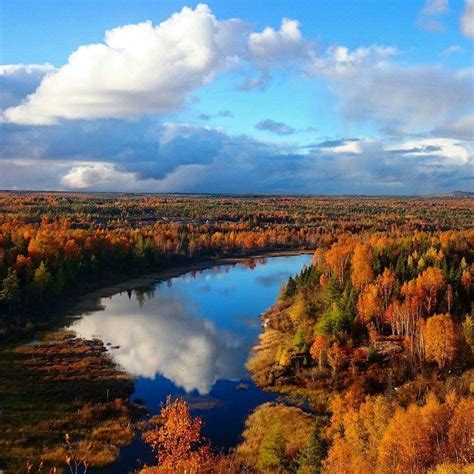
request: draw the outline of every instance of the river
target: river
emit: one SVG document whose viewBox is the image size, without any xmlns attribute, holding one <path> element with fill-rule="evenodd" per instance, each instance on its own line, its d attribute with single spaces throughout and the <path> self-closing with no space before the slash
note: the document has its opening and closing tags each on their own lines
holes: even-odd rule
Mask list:
<svg viewBox="0 0 474 474">
<path fill-rule="evenodd" d="M 216 266 L 205 270 L 191 272 L 146 287 L 123 292 L 101 299 L 100 308 L 84 315 L 69 327 L 85 338 L 99 337 L 107 344 L 114 360 L 125 370 L 135 377 L 135 391 L 131 400 L 140 400 L 152 414 L 158 413 L 161 404 L 169 394 L 186 398 L 194 414 L 204 419 L 204 433 L 217 448 L 226 450 L 238 443 L 246 418 L 253 409 L 262 403 L 275 399 L 275 394 L 260 390 L 252 382 L 244 366 L 261 330 L 259 315 L 274 303 L 280 289 L 290 275 L 295 275 L 310 262 L 310 255 L 296 255 L 247 260 L 237 264 Z M 137 459 L 150 463 L 154 460 L 138 435 L 133 444 L 122 449 L 117 463 L 107 468 L 90 472 L 121 474 L 139 466 Z"/>
</svg>

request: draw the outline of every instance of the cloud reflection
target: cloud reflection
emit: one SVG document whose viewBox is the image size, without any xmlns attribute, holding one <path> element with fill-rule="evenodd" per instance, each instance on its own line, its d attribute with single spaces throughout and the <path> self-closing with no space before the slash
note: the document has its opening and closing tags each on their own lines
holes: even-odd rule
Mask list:
<svg viewBox="0 0 474 474">
<path fill-rule="evenodd" d="M 154 298 L 137 305 L 138 297 L 130 299 L 126 293 L 116 295 L 109 300 L 104 302 L 106 307 L 105 311 L 95 313 L 75 322 L 72 327 L 79 336 L 87 338 L 97 336 L 119 348 L 112 351 L 113 358 L 125 370 L 133 375 L 153 379 L 159 373 L 188 392 L 196 390 L 201 394 L 207 394 L 218 379 L 237 380 L 244 376 L 243 367 L 252 343 L 239 336 L 216 328 L 213 323 L 200 317 L 196 308 L 185 304 L 185 297 L 177 292 L 163 294 L 156 294 Z"/>
</svg>

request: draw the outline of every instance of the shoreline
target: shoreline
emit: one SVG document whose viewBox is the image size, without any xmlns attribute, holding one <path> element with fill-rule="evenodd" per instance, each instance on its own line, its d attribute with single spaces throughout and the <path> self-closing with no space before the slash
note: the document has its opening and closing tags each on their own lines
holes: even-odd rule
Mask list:
<svg viewBox="0 0 474 474">
<path fill-rule="evenodd" d="M 234 265 L 249 259 L 268 258 L 301 255 L 314 253 L 314 249 L 287 249 L 236 255 L 213 257 L 198 257 L 194 260 L 172 264 L 153 272 L 148 272 L 130 277 L 123 277 L 119 275 L 113 275 L 108 282 L 103 278 L 89 283 L 84 292 L 77 291 L 65 296 L 63 300 L 49 312 L 50 316 L 45 319 L 40 319 L 34 322 L 30 320 L 30 326 L 15 329 L 7 335 L 0 333 L 0 350 L 7 347 L 27 343 L 41 334 L 68 327 L 71 319 L 77 319 L 83 315 L 78 313 L 86 313 L 97 309 L 101 298 L 107 298 L 124 291 L 131 291 L 141 287 L 145 287 L 195 271 L 200 271 L 220 265 Z"/>
<path fill-rule="evenodd" d="M 64 307 L 58 311 L 63 313 L 63 317 L 67 320 L 80 318 L 83 315 L 77 313 L 86 313 L 97 309 L 97 305 L 100 304 L 100 299 L 111 297 L 116 294 L 141 288 L 146 287 L 172 279 L 194 271 L 201 271 L 222 265 L 235 265 L 250 259 L 286 257 L 301 255 L 312 255 L 315 250 L 303 249 L 298 250 L 288 250 L 268 252 L 238 256 L 208 258 L 185 264 L 180 264 L 166 268 L 153 272 L 98 288 L 75 298 L 75 301 L 66 301 Z"/>
<path fill-rule="evenodd" d="M 248 255 L 203 259 L 183 265 L 176 265 L 156 272 L 148 273 L 140 277 L 129 279 L 122 282 L 97 289 L 78 297 L 75 301 L 65 301 L 62 316 L 55 320 L 58 332 L 68 331 L 71 321 L 87 317 L 88 312 L 100 310 L 102 298 L 110 297 L 118 293 L 152 285 L 195 271 L 200 271 L 219 266 L 240 264 L 250 260 L 281 257 L 288 257 L 302 255 L 312 255 L 313 250 L 299 249 L 261 253 Z M 20 342 L 17 347 L 25 346 L 25 350 L 33 351 L 40 347 L 44 347 L 49 351 L 59 346 L 66 348 L 70 348 L 70 340 L 59 342 L 54 339 L 50 341 L 44 339 L 43 345 L 31 347 Z M 123 398 L 128 410 L 132 413 L 134 406 L 132 401 L 131 392 Z M 40 328 L 35 332 L 40 341 L 52 329 L 48 328 Z M 124 371 L 119 364 L 113 363 L 114 370 L 120 375 L 121 371 L 133 380 L 135 378 Z M 103 368 L 102 357 L 108 357 L 108 349 L 97 356 L 99 367 Z M 76 354 L 72 348 L 70 352 L 74 355 L 76 364 L 82 363 L 82 355 Z M 39 377 L 42 381 L 36 381 L 36 387 L 42 386 L 47 383 L 40 374 Z M 106 349 L 106 341 L 101 336 L 98 340 L 102 346 Z M 76 334 L 75 344 L 83 344 L 82 340 Z M 131 444 L 128 442 L 118 446 L 120 455 L 122 448 Z M 96 400 L 92 402 L 94 406 L 100 406 Z M 278 396 L 278 392 L 271 390 L 269 392 Z M 116 463 L 119 458 L 118 456 L 110 465 Z M 54 366 L 59 366 L 56 360 Z M 4 346 L 2 350 L 8 350 Z M 35 333 L 31 336 L 35 338 Z"/>
</svg>

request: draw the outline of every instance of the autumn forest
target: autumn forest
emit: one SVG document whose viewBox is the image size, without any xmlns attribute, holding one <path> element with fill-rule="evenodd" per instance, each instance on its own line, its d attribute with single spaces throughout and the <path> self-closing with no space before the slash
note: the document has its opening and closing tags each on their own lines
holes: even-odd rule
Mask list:
<svg viewBox="0 0 474 474">
<path fill-rule="evenodd" d="M 146 473 L 287 473 L 396 474 L 401 473 L 466 474 L 474 469 L 474 313 L 474 203 L 471 197 L 235 196 L 1 192 L 0 201 L 0 468 L 8 472 L 119 472 L 127 448 L 135 458 L 145 457 L 130 471 Z M 211 276 L 214 267 L 231 272 L 250 272 L 294 255 L 308 260 L 291 276 L 285 274 L 261 315 L 247 307 L 256 336 L 245 358 L 245 377 L 239 379 L 231 397 L 243 397 L 246 390 L 256 390 L 263 402 L 246 409 L 237 443 L 226 445 L 205 428 L 209 423 L 204 405 L 214 403 L 199 383 L 187 390 L 194 398 L 166 392 L 152 412 L 136 395 L 138 381 L 119 354 L 121 348 L 93 332 L 89 338 L 73 329 L 95 311 L 99 321 L 108 299 L 97 299 L 79 313 L 71 309 L 97 294 L 108 297 L 119 293 L 136 297 L 141 308 L 154 298 L 155 281 L 169 281 L 189 272 Z M 222 345 L 226 339 L 214 327 L 210 334 Z M 237 286 L 247 273 L 231 273 Z M 218 302 L 224 315 L 232 309 Z M 117 288 L 101 295 L 104 287 Z M 134 278 L 142 283 L 125 285 Z"/>
</svg>

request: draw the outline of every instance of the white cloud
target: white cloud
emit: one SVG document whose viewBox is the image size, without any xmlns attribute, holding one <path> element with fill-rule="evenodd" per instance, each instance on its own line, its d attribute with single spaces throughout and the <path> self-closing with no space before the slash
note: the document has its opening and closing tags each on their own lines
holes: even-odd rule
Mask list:
<svg viewBox="0 0 474 474">
<path fill-rule="evenodd" d="M 220 130 L 192 125 L 168 123 L 163 127 L 149 121 L 127 124 L 117 130 L 117 124 L 88 122 L 86 130 L 74 121 L 69 124 L 69 131 L 63 127 L 29 127 L 17 136 L 17 126 L 3 125 L 0 147 L 0 172 L 2 189 L 65 189 L 93 191 L 254 193 L 258 192 L 281 193 L 387 193 L 401 194 L 441 192 L 456 189 L 471 189 L 473 185 L 474 167 L 472 136 L 472 116 L 467 116 L 456 122 L 448 122 L 419 138 L 408 139 L 401 134 L 392 136 L 388 144 L 383 140 L 346 138 L 307 145 L 303 150 L 292 143 L 275 144 L 258 141 L 248 136 L 231 136 Z"/>
<path fill-rule="evenodd" d="M 453 45 L 443 50 L 440 54 L 440 56 L 445 57 L 452 56 L 450 55 L 463 53 L 465 52 L 464 48 L 459 45 Z"/>
<path fill-rule="evenodd" d="M 419 15 L 417 21 L 417 25 L 421 28 L 428 31 L 433 32 L 443 32 L 447 29 L 444 23 L 438 19 L 432 18 L 448 13 L 449 7 L 448 0 L 427 0 Z"/>
<path fill-rule="evenodd" d="M 14 75 L 18 73 L 35 74 L 45 75 L 47 73 L 54 71 L 55 67 L 48 63 L 42 64 L 30 64 L 28 65 L 20 64 L 0 65 L 0 76 Z"/>
<path fill-rule="evenodd" d="M 313 51 L 312 45 L 306 40 L 303 37 L 300 30 L 300 23 L 296 20 L 284 18 L 281 23 L 280 29 L 276 30 L 271 27 L 267 27 L 260 33 L 255 32 L 250 34 L 248 40 L 249 51 L 253 59 L 259 64 L 264 67 L 273 66 L 279 66 L 288 62 L 295 62 L 308 57 Z"/>
<path fill-rule="evenodd" d="M 431 165 L 437 162 L 443 165 L 451 164 L 454 165 L 465 165 L 472 159 L 473 153 L 472 147 L 467 143 L 462 144 L 455 140 L 447 138 L 430 138 L 430 139 L 406 141 L 402 143 L 385 147 L 387 151 L 391 151 L 395 150 L 399 152 L 405 152 L 406 156 L 417 157 L 432 157 Z"/>
<path fill-rule="evenodd" d="M 434 130 L 434 134 L 438 136 L 445 137 L 450 137 L 471 142 L 474 142 L 474 115 L 469 115 L 460 118 L 456 120 L 447 122 L 439 126 Z"/>
<path fill-rule="evenodd" d="M 340 45 L 334 45 L 328 48 L 322 56 L 314 59 L 308 68 L 309 75 L 322 75 L 329 79 L 335 79 L 353 76 L 369 68 L 386 63 L 388 59 L 398 54 L 397 48 L 382 46 L 375 44 L 367 47 L 360 47 L 351 52 L 347 47 Z"/>
<path fill-rule="evenodd" d="M 339 142 L 340 144 L 328 146 L 321 145 L 321 149 L 322 149 L 329 153 L 344 154 L 344 153 L 355 154 L 360 154 L 364 151 L 363 142 L 359 140 L 347 140 Z"/>
<path fill-rule="evenodd" d="M 421 12 L 426 15 L 436 15 L 446 13 L 448 12 L 449 8 L 448 0 L 426 0 L 425 4 Z"/>
<path fill-rule="evenodd" d="M 401 66 L 390 60 L 397 53 L 396 49 L 375 45 L 365 48 L 359 48 L 351 52 L 347 47 L 337 45 L 329 48 L 323 56 L 313 61 L 308 70 L 309 74 L 325 78 L 330 88 L 340 100 L 341 109 L 346 119 L 357 121 L 371 120 L 383 126 L 410 128 L 428 128 L 469 110 L 473 104 L 472 84 L 474 71 L 470 69 L 451 71 L 435 66 Z"/>
<path fill-rule="evenodd" d="M 75 164 L 61 179 L 61 184 L 65 187 L 71 189 L 79 189 L 92 187 L 96 187 L 108 184 L 112 184 L 123 189 L 123 184 L 129 185 L 136 181 L 134 173 L 118 171 L 112 163 L 83 163 L 81 164 Z"/>
<path fill-rule="evenodd" d="M 247 26 L 237 18 L 221 22 L 215 18 L 207 5 L 200 4 L 193 10 L 186 7 L 159 25 L 153 26 L 151 22 L 122 26 L 106 32 L 104 43 L 82 46 L 69 56 L 68 63 L 57 71 L 46 76 L 36 91 L 20 105 L 6 110 L 3 117 L 8 121 L 25 124 L 55 124 L 58 118 L 73 119 L 86 119 L 106 117 L 119 118 L 128 118 L 150 113 L 166 113 L 174 111 L 183 105 L 188 93 L 210 81 L 217 72 L 233 64 L 242 54 Z"/>
<path fill-rule="evenodd" d="M 465 9 L 460 21 L 461 21 L 461 30 L 465 37 L 474 37 L 474 0 L 465 0 Z"/>
</svg>

